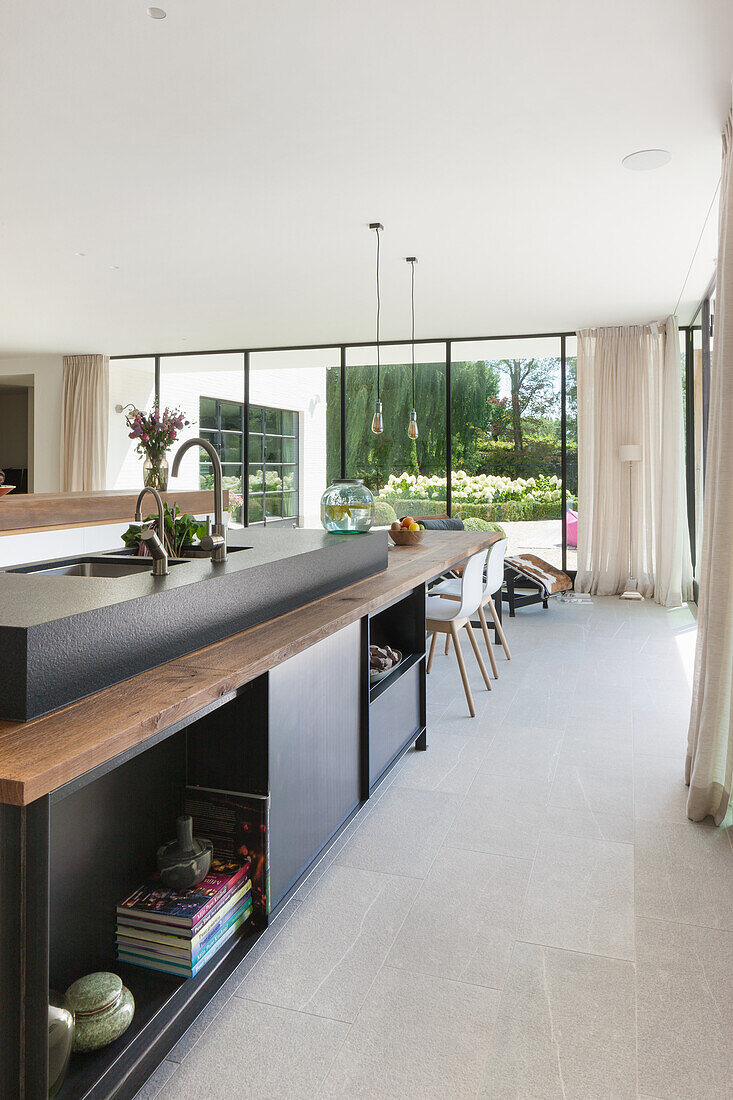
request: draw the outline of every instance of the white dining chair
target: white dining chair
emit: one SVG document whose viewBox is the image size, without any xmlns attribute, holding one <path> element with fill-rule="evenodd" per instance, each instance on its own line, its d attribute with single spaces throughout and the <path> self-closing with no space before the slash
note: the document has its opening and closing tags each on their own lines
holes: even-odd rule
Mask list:
<svg viewBox="0 0 733 1100">
<path fill-rule="evenodd" d="M 432 635 L 427 665 L 427 674 L 431 671 L 438 634 L 444 634 L 453 640 L 457 660 L 470 715 L 475 718 L 475 709 L 459 638 L 459 630 L 465 628 L 487 689 L 491 691 L 491 682 L 471 626 L 471 618 L 480 610 L 483 593 L 483 575 L 486 553 L 482 551 L 469 558 L 462 576 L 458 581 L 459 591 L 457 598 L 449 600 L 430 594 L 426 600 L 426 631 Z"/>
<path fill-rule="evenodd" d="M 488 606 L 499 639 L 508 660 L 511 660 L 511 652 L 492 595 L 502 588 L 504 576 L 504 562 L 508 540 L 506 538 L 494 542 L 487 551 L 482 596 L 478 611 L 478 615 L 487 649 L 494 677 L 498 679 L 498 668 L 492 645 L 484 608 Z M 436 595 L 455 601 L 460 599 L 460 578 L 442 580 L 430 590 L 431 596 Z M 447 635 L 445 653 L 449 650 L 451 636 Z"/>
</svg>

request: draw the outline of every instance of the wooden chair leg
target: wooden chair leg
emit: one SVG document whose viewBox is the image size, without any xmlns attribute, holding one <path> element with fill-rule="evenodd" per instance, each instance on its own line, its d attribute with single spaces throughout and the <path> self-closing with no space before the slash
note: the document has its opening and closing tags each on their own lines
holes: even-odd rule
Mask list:
<svg viewBox="0 0 733 1100">
<path fill-rule="evenodd" d="M 508 660 L 511 660 L 511 654 L 501 622 L 497 614 L 493 600 L 490 596 L 487 601 L 487 605 L 490 609 L 495 626 L 495 628 Z"/>
<path fill-rule="evenodd" d="M 450 634 L 446 633 L 444 654 L 447 656 L 449 654 L 450 642 Z"/>
<path fill-rule="evenodd" d="M 431 670 L 438 635 L 435 629 L 432 634 L 427 664 L 426 673 L 429 674 Z"/>
<path fill-rule="evenodd" d="M 454 621 L 450 621 L 448 625 L 453 642 L 465 694 L 471 718 L 475 717 L 475 709 L 468 679 L 465 664 L 456 626 Z"/>
<path fill-rule="evenodd" d="M 492 641 L 483 607 L 479 607 L 479 616 L 481 627 L 493 673 L 495 679 L 498 679 L 498 667 L 493 649 Z"/>
<path fill-rule="evenodd" d="M 486 686 L 487 690 L 492 690 L 492 685 L 472 628 L 470 621 L 466 621 L 465 626 L 472 647 Z"/>
</svg>

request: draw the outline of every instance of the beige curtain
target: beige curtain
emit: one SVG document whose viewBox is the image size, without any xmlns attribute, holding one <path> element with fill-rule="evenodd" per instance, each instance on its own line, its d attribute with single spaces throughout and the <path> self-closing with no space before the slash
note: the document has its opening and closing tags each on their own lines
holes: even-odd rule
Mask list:
<svg viewBox="0 0 733 1100">
<path fill-rule="evenodd" d="M 109 357 L 102 355 L 64 356 L 63 367 L 63 384 L 61 414 L 61 491 L 81 491 L 100 490 L 106 488 L 106 473 L 109 417 Z"/>
<path fill-rule="evenodd" d="M 621 445 L 641 445 L 643 458 L 631 465 L 632 537 L 631 575 L 638 581 L 639 592 L 665 606 L 677 606 L 692 597 L 692 570 L 686 512 L 681 366 L 678 329 L 672 316 L 665 323 L 579 331 L 577 360 L 579 473 L 578 506 L 578 569 L 575 589 L 604 596 L 622 593 L 629 571 L 629 466 L 618 459 Z"/>
<path fill-rule="evenodd" d="M 733 424 L 731 418 L 733 411 L 733 114 L 729 116 L 723 136 L 723 169 L 720 194 L 715 330 L 711 376 L 711 390 L 706 469 L 697 648 L 685 778 L 690 787 L 687 806 L 688 817 L 698 822 L 710 814 L 717 824 L 733 824 L 733 805 L 730 798 L 733 776 Z"/>
</svg>

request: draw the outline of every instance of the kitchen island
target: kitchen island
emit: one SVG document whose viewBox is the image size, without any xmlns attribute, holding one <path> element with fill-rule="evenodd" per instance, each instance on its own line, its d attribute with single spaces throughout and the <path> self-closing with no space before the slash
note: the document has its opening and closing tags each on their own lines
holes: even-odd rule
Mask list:
<svg viewBox="0 0 733 1100">
<path fill-rule="evenodd" d="M 387 772 L 411 745 L 426 748 L 424 595 L 426 583 L 499 537 L 479 532 L 428 532 L 419 548 L 391 548 L 387 569 L 29 722 L 0 722 L 0 831 L 3 859 L 0 887 L 0 987 L 5 1025 L 0 1034 L 0 1096 L 44 1100 L 47 1092 L 47 1010 L 49 986 L 61 990 L 84 973 L 100 969 L 117 971 L 136 997 L 136 1013 L 131 1028 L 113 1044 L 93 1054 L 74 1056 L 60 1100 L 129 1100 L 250 949 L 261 929 L 231 941 L 196 977 L 187 980 L 115 962 L 115 907 L 154 867 L 155 849 L 170 838 L 186 785 L 256 793 L 269 798 L 270 909 L 276 915 L 315 862 L 367 800 Z M 402 663 L 376 685 L 368 683 L 369 642 L 389 643 L 402 652 Z"/>
</svg>

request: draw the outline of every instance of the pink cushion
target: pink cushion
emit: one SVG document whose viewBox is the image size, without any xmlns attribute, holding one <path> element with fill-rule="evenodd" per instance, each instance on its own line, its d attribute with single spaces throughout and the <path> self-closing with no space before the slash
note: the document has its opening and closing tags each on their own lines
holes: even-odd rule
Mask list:
<svg viewBox="0 0 733 1100">
<path fill-rule="evenodd" d="M 566 513 L 566 526 L 567 546 L 577 548 L 577 538 L 578 512 L 568 509 Z"/>
</svg>

